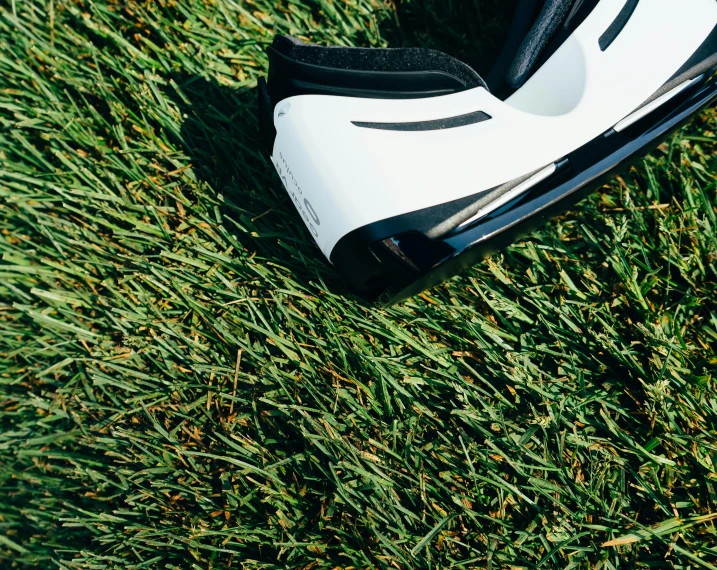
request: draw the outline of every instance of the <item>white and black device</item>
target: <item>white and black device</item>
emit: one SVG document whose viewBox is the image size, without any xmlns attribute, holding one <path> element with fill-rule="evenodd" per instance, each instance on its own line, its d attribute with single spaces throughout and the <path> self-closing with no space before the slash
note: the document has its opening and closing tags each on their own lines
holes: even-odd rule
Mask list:
<svg viewBox="0 0 717 570">
<path fill-rule="evenodd" d="M 365 49 L 309 45 L 287 36 L 277 36 L 269 50 L 269 78 L 259 84 L 260 120 L 271 159 L 300 214 L 320 248 L 356 293 L 374 299 L 389 289 L 398 300 L 435 285 L 526 234 L 610 179 L 616 172 L 643 156 L 717 97 L 717 0 L 519 0 L 508 41 L 486 81 L 467 65 L 443 53 L 424 49 Z"/>
</svg>

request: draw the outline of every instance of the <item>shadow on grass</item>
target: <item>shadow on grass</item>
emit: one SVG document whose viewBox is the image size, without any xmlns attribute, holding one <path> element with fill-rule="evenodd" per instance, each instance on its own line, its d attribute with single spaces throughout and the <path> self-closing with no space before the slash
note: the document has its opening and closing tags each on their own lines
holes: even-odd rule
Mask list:
<svg viewBox="0 0 717 570">
<path fill-rule="evenodd" d="M 235 196 L 241 187 L 255 183 L 271 186 L 269 192 L 273 192 L 273 172 L 269 160 L 261 154 L 261 144 L 256 117 L 256 91 L 252 88 L 239 89 L 223 86 L 197 75 L 173 74 L 172 79 L 179 87 L 185 99 L 176 96 L 175 101 L 184 116 L 181 133 L 181 141 L 192 162 L 196 175 L 215 189 L 230 196 Z"/>
<path fill-rule="evenodd" d="M 296 283 L 308 290 L 315 289 L 316 280 L 330 283 L 331 289 L 344 293 L 345 289 L 306 229 L 304 224 L 284 190 L 264 149 L 258 126 L 257 109 L 257 92 L 255 88 L 238 89 L 221 85 L 197 75 L 175 74 L 171 77 L 181 92 L 172 98 L 184 117 L 179 140 L 192 164 L 195 177 L 215 194 L 222 195 L 226 229 L 240 241 L 246 250 L 288 269 Z"/>
</svg>

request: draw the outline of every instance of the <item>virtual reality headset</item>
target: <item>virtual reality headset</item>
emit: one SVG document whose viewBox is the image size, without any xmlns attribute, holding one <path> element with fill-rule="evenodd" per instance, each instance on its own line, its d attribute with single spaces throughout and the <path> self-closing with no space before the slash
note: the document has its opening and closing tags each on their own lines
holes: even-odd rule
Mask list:
<svg viewBox="0 0 717 570">
<path fill-rule="evenodd" d="M 355 293 L 367 299 L 404 299 L 443 281 L 528 234 L 599 187 L 654 148 L 717 98 L 717 1 L 707 0 L 520 0 L 503 51 L 485 80 L 467 64 L 437 51 L 414 48 L 391 49 L 323 47 L 278 35 L 268 50 L 270 63 L 268 79 L 259 81 L 259 112 L 263 138 L 277 173 L 319 248 Z"/>
</svg>

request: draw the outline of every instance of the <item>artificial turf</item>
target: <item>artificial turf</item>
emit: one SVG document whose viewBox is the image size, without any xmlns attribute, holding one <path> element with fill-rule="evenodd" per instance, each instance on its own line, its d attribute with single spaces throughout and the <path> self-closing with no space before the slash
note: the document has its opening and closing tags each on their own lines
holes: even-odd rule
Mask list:
<svg viewBox="0 0 717 570">
<path fill-rule="evenodd" d="M 484 71 L 497 50 L 511 3 L 500 0 L 4 0 L 0 10 L 0 568 L 399 568 L 717 568 L 717 271 L 716 114 L 709 111 L 627 173 L 540 231 L 444 285 L 392 308 L 364 305 L 349 295 L 308 234 L 259 146 L 253 86 L 266 69 L 265 48 L 277 31 L 325 44 L 431 46 L 451 52 Z"/>
</svg>

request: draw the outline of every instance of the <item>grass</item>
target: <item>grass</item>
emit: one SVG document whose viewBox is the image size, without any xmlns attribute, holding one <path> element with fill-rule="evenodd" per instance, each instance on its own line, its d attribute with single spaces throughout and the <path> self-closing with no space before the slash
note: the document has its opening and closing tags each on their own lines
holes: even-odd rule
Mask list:
<svg viewBox="0 0 717 570">
<path fill-rule="evenodd" d="M 321 42 L 355 45 L 429 45 L 449 50 L 484 70 L 504 30 L 505 1 L 403 0 L 396 6 L 376 0 L 11 0 L 0 8 L 0 568 L 305 568 L 602 568 L 717 568 L 717 189 L 717 114 L 707 112 L 631 171 L 534 235 L 446 284 L 394 308 L 367 307 L 349 296 L 310 238 L 259 147 L 252 87 L 266 68 L 265 47 L 277 31 Z"/>
</svg>

